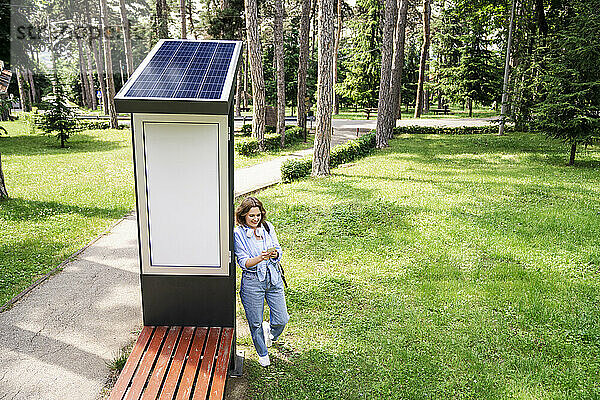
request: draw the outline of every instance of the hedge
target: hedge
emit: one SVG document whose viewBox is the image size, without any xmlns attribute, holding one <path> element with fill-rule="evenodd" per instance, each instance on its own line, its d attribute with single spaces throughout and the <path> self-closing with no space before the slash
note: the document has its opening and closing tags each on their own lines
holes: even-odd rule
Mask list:
<svg viewBox="0 0 600 400">
<path fill-rule="evenodd" d="M 376 143 L 375 136 L 375 132 L 373 131 L 356 139 L 334 147 L 331 151 L 330 156 L 330 167 L 333 168 L 361 157 L 368 155 L 375 147 Z M 301 159 L 293 159 L 284 161 L 281 167 L 282 178 L 283 182 L 290 182 L 310 175 L 312 168 L 312 157 L 305 157 Z"/>
<path fill-rule="evenodd" d="M 236 139 L 235 149 L 240 155 L 249 156 L 256 154 L 259 151 L 258 140 L 252 137 L 253 138 L 248 138 Z M 295 126 L 291 126 L 285 130 L 285 145 L 286 147 L 296 143 L 303 139 L 303 132 L 302 128 Z M 266 133 L 264 139 L 265 150 L 270 151 L 275 151 L 281 149 L 281 136 L 275 133 Z"/>
<path fill-rule="evenodd" d="M 476 126 L 458 127 L 440 127 L 418 126 L 402 126 L 394 128 L 394 134 L 436 134 L 455 135 L 478 134 L 493 134 L 498 132 L 498 126 L 494 125 L 488 125 L 486 126 L 482 126 L 474 127 Z M 506 126 L 504 131 L 512 131 L 512 126 Z"/>
</svg>

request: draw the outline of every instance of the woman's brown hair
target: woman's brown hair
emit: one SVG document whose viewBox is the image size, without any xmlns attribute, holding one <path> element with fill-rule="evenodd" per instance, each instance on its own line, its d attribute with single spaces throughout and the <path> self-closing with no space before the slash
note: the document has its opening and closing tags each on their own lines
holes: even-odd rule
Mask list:
<svg viewBox="0 0 600 400">
<path fill-rule="evenodd" d="M 245 218 L 249 212 L 252 207 L 258 207 L 261 213 L 261 218 L 260 222 L 257 226 L 266 225 L 266 211 L 261 201 L 255 197 L 249 196 L 244 199 L 236 209 L 235 214 L 235 218 L 238 225 L 244 226 L 246 225 Z"/>
</svg>

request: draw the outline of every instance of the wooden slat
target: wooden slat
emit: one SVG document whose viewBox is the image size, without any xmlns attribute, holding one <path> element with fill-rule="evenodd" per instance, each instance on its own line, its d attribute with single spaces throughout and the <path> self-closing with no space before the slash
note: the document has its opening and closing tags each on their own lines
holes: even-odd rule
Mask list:
<svg viewBox="0 0 600 400">
<path fill-rule="evenodd" d="M 210 327 L 209 333 L 203 357 L 194 392 L 193 400 L 205 400 L 206 398 L 211 377 L 220 333 L 220 328 L 214 327 Z"/>
<path fill-rule="evenodd" d="M 223 329 L 219 346 L 219 350 L 214 370 L 213 378 L 211 386 L 210 400 L 222 400 L 224 395 L 224 389 L 227 376 L 233 337 L 233 328 L 223 328 Z"/>
<path fill-rule="evenodd" d="M 189 400 L 196 375 L 202 354 L 204 343 L 208 329 L 206 328 L 197 328 L 195 333 L 193 342 L 188 354 L 188 358 L 181 378 L 176 400 Z"/>
<path fill-rule="evenodd" d="M 142 356 L 144 350 L 148 341 L 152 335 L 154 328 L 153 326 L 144 326 L 124 367 L 111 393 L 109 400 L 121 400 L 126 390 Z"/>
<path fill-rule="evenodd" d="M 142 359 L 132 382 L 131 387 L 127 393 L 125 398 L 128 400 L 138 400 L 144 387 L 152 367 L 153 366 L 168 327 L 162 326 L 156 328 L 153 335 L 147 350 Z"/>
<path fill-rule="evenodd" d="M 147 387 L 144 391 L 142 398 L 142 400 L 155 400 L 157 396 L 168 366 L 175 347 L 175 345 L 181 331 L 181 327 L 178 326 L 170 328 L 159 356 L 149 381 Z"/>
<path fill-rule="evenodd" d="M 179 381 L 180 374 L 184 364 L 186 355 L 191 342 L 194 331 L 194 327 L 184 327 L 173 360 L 170 365 L 168 373 L 159 398 L 161 400 L 172 400 Z"/>
</svg>

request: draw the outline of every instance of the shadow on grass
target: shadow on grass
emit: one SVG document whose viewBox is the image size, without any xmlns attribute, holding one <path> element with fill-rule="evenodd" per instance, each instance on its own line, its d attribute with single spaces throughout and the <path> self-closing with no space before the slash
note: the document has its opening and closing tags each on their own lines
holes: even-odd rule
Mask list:
<svg viewBox="0 0 600 400">
<path fill-rule="evenodd" d="M 52 201 L 42 201 L 28 200 L 20 198 L 10 198 L 2 201 L 0 211 L 0 218 L 7 220 L 18 221 L 38 221 L 46 219 L 56 215 L 69 214 L 78 214 L 82 216 L 107 219 L 117 219 L 123 217 L 129 210 L 125 208 L 80 207 Z"/>
<path fill-rule="evenodd" d="M 27 135 L 7 137 L 0 137 L 0 153 L 4 156 L 8 156 L 12 155 L 19 156 L 66 154 L 78 153 L 111 151 L 125 146 L 122 141 L 116 140 L 102 140 L 96 136 L 84 134 L 78 134 L 72 136 L 67 142 L 65 148 L 61 148 L 59 140 L 54 136 L 44 136 L 46 135 L 32 136 Z"/>
<path fill-rule="evenodd" d="M 50 241 L 37 238 L 28 238 L 28 239 L 17 241 L 13 241 L 9 244 L 0 245 L 0 277 L 0 305 L 4 304 L 14 296 L 31 284 L 35 280 L 48 272 L 60 261 L 56 256 L 60 254 L 66 249 L 67 245 L 59 241 Z"/>
</svg>

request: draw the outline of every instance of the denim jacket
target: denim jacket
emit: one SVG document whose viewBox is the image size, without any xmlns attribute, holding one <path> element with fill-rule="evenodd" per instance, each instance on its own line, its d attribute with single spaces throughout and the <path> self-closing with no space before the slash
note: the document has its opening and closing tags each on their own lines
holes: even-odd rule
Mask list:
<svg viewBox="0 0 600 400">
<path fill-rule="evenodd" d="M 282 254 L 282 249 L 278 241 L 273 225 L 267 221 L 269 228 L 269 232 L 262 227 L 257 228 L 257 233 L 263 236 L 262 242 L 254 236 L 254 230 L 246 226 L 237 226 L 234 230 L 234 242 L 235 254 L 238 264 L 243 271 L 256 272 L 259 281 L 264 281 L 268 269 L 271 275 L 271 278 L 274 283 L 281 279 L 279 271 L 277 267 L 277 262 L 281 260 Z M 279 257 L 260 262 L 251 268 L 247 268 L 245 264 L 248 259 L 261 255 L 261 252 L 273 247 L 276 248 Z"/>
</svg>

